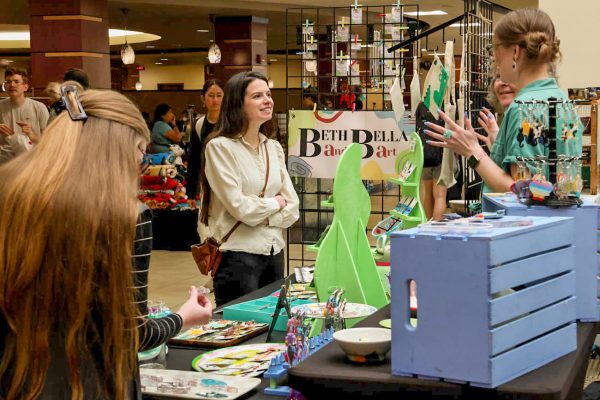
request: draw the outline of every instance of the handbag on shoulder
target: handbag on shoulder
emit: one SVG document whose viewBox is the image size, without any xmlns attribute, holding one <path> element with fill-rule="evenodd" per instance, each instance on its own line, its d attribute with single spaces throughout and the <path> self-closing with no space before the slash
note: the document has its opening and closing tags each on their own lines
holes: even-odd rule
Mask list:
<svg viewBox="0 0 600 400">
<path fill-rule="evenodd" d="M 227 241 L 233 232 L 241 225 L 241 221 L 237 221 L 230 231 L 223 237 L 220 243 L 214 238 L 212 237 L 207 238 L 204 242 L 191 246 L 191 250 L 193 258 L 201 274 L 214 277 L 219 267 L 222 255 L 220 250 L 220 246 Z M 263 197 L 267 186 L 269 175 L 269 156 L 267 148 L 267 142 L 265 141 L 264 145 L 266 161 L 266 174 L 264 186 L 258 197 Z"/>
</svg>

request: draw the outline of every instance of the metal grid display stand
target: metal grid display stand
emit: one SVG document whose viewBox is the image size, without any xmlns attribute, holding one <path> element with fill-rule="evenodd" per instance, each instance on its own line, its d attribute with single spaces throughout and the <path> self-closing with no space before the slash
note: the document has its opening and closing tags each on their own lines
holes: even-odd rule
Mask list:
<svg viewBox="0 0 600 400">
<path fill-rule="evenodd" d="M 465 40 L 466 46 L 465 55 L 466 79 L 468 83 L 465 87 L 465 96 L 467 100 L 465 104 L 465 109 L 469 116 L 471 121 L 477 121 L 478 114 L 484 106 L 489 106 L 487 102 L 488 89 L 492 79 L 491 72 L 490 50 L 492 41 L 492 30 L 493 4 L 484 0 L 464 0 L 465 13 L 461 30 Z M 483 187 L 483 182 L 475 170 L 469 167 L 463 157 L 462 164 L 465 206 L 465 211 L 469 213 L 469 206 L 475 201 L 480 201 Z M 475 130 L 482 134 L 483 129 L 476 124 L 472 124 Z"/>
<path fill-rule="evenodd" d="M 326 108 L 325 100 L 330 100 L 334 110 L 346 109 L 351 110 L 352 106 L 341 101 L 345 94 L 363 97 L 362 110 L 376 111 L 392 110 L 388 92 L 398 71 L 398 65 L 406 68 L 405 80 L 409 83 L 412 76 L 412 58 L 413 48 L 388 53 L 385 49 L 409 36 L 415 35 L 423 26 L 418 17 L 419 5 L 399 5 L 400 20 L 390 18 L 396 5 L 357 7 L 363 10 L 361 24 L 352 22 L 352 11 L 355 7 L 307 8 L 291 8 L 286 11 L 286 108 L 293 111 L 294 105 L 301 108 L 303 94 L 310 93 L 317 97 L 318 108 Z M 293 271 L 293 267 L 313 264 L 317 253 L 309 252 L 308 247 L 314 244 L 333 219 L 333 209 L 323 205 L 332 193 L 333 179 L 291 177 L 300 200 L 300 220 L 288 230 L 287 249 L 288 273 Z M 400 195 L 398 187 L 383 181 L 363 181 L 371 196 L 372 206 L 371 216 L 367 229 L 368 233 L 398 202 Z M 348 62 L 348 67 L 344 75 L 336 63 Z M 417 12 L 417 16 L 410 19 L 404 17 L 405 11 Z M 342 24 L 347 28 L 348 35 L 339 35 Z M 357 86 L 361 88 L 360 93 L 356 91 Z"/>
</svg>

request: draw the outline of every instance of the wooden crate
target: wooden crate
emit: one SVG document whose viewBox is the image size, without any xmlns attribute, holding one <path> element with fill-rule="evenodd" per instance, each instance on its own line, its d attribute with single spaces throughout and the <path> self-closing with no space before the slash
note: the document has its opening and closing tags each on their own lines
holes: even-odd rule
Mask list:
<svg viewBox="0 0 600 400">
<path fill-rule="evenodd" d="M 492 212 L 503 209 L 507 215 L 528 217 L 533 216 L 560 217 L 572 217 L 575 221 L 575 235 L 574 239 L 575 253 L 576 288 L 576 315 L 578 320 L 591 322 L 600 321 L 600 288 L 598 278 L 600 269 L 597 250 L 600 250 L 600 242 L 597 238 L 600 225 L 600 219 L 599 206 L 589 199 L 584 199 L 583 205 L 579 207 L 575 206 L 559 208 L 553 208 L 542 206 L 536 206 L 528 207 L 517 202 L 516 197 L 509 195 L 495 196 L 483 195 L 483 210 Z"/>
<path fill-rule="evenodd" d="M 392 300 L 391 304 L 392 326 L 392 374 L 465 383 L 483 387 L 495 387 L 552 361 L 576 349 L 574 248 L 572 244 L 574 229 L 574 220 L 570 218 L 534 218 L 534 224 L 526 227 L 498 228 L 493 233 L 469 236 L 443 235 L 420 233 L 417 228 L 392 234 Z M 416 282 L 418 303 L 417 327 L 410 324 L 409 286 L 412 279 Z M 515 292 L 505 294 L 509 288 Z"/>
</svg>

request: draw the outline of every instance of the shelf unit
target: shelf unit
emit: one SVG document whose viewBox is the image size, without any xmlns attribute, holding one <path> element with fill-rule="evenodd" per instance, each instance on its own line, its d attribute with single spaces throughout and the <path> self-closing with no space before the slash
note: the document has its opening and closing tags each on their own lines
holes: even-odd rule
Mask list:
<svg viewBox="0 0 600 400">
<path fill-rule="evenodd" d="M 583 168 L 589 171 L 588 179 L 584 179 L 584 185 L 589 188 L 591 195 L 597 195 L 597 150 L 598 118 L 598 100 L 585 100 L 583 101 L 576 101 L 575 107 L 583 125 L 585 127 L 582 138 L 583 144 Z"/>
<path fill-rule="evenodd" d="M 396 161 L 396 172 L 399 174 L 402 170 L 406 162 L 410 161 L 416 168 L 409 177 L 405 181 L 395 178 L 388 179 L 389 182 L 399 185 L 400 189 L 401 195 L 407 195 L 416 198 L 417 202 L 408 216 L 395 210 L 390 210 L 390 215 L 394 216 L 402 220 L 402 229 L 409 229 L 417 226 L 426 221 L 426 215 L 421 202 L 420 195 L 420 183 L 423 166 L 423 149 L 421 140 L 417 132 L 412 132 L 410 140 L 414 142 L 414 148 L 399 155 Z"/>
</svg>

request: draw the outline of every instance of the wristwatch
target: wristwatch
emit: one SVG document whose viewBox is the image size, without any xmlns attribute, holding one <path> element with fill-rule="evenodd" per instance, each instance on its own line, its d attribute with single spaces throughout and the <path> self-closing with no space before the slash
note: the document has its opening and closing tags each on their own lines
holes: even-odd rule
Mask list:
<svg viewBox="0 0 600 400">
<path fill-rule="evenodd" d="M 483 157 L 485 153 L 482 148 L 481 151 L 476 154 L 473 154 L 468 158 L 467 163 L 469 167 L 474 169 L 478 166 L 480 161 Z"/>
</svg>

